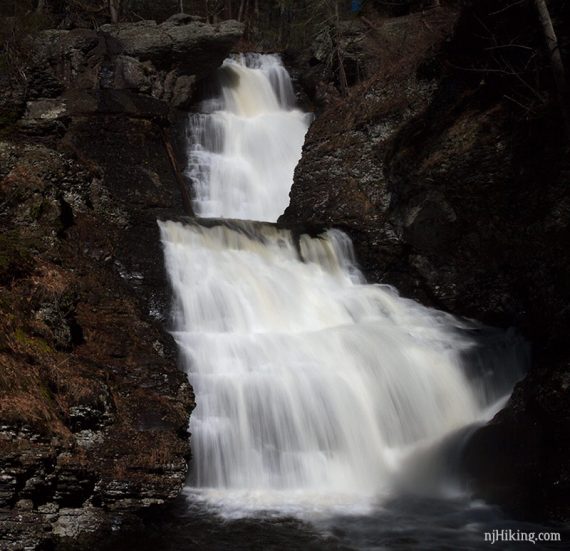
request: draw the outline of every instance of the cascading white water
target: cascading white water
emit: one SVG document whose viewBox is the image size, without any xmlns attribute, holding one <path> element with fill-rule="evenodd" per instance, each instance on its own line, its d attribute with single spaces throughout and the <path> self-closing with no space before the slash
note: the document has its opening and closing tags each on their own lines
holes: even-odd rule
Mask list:
<svg viewBox="0 0 570 551">
<path fill-rule="evenodd" d="M 410 454 L 481 418 L 501 395 L 508 393 L 526 365 L 526 349 L 516 337 L 494 332 L 487 347 L 480 347 L 477 326 L 402 298 L 389 286 L 368 285 L 356 267 L 350 239 L 334 229 L 317 238 L 302 236 L 297 244 L 289 232 L 264 223 L 235 221 L 201 224 L 160 223 L 167 267 L 176 300 L 174 334 L 199 404 L 191 418 L 194 458 L 191 486 L 209 499 L 238 509 L 308 507 L 362 504 L 387 493 Z M 232 78 L 223 87 L 224 109 L 194 118 L 190 174 L 195 178 L 197 212 L 201 215 L 274 221 L 284 208 L 307 124 L 307 116 L 289 107 L 292 100 L 290 80 L 274 55 L 225 62 Z M 489 368 L 493 362 L 501 364 L 502 378 L 497 378 Z"/>
<path fill-rule="evenodd" d="M 221 71 L 222 97 L 202 103 L 205 114 L 194 115 L 191 119 L 190 130 L 191 146 L 187 173 L 194 183 L 194 210 L 198 216 L 275 221 L 287 206 L 293 171 L 300 158 L 304 138 L 312 116 L 294 108 L 295 97 L 288 73 L 275 55 L 251 56 L 226 60 Z"/>
<path fill-rule="evenodd" d="M 480 418 L 491 401 L 484 373 L 475 373 L 471 383 L 462 358 L 478 345 L 469 332 L 475 327 L 401 297 L 390 287 L 365 284 L 347 255 L 346 236 L 333 231 L 320 238 L 302 237 L 300 257 L 289 232 L 266 225 L 238 225 L 236 230 L 221 226 L 207 228 L 171 222 L 162 225 L 168 270 L 178 302 L 175 337 L 184 355 L 187 371 L 197 394 L 198 406 L 192 417 L 194 461 L 193 486 L 221 490 L 217 497 L 257 500 L 257 505 L 274 506 L 309 499 L 362 500 L 386 491 L 400 465 L 399 460 L 410 447 L 424 445 Z M 506 348 L 496 356 L 504 361 L 503 369 L 512 385 L 524 358 L 524 349 Z"/>
</svg>

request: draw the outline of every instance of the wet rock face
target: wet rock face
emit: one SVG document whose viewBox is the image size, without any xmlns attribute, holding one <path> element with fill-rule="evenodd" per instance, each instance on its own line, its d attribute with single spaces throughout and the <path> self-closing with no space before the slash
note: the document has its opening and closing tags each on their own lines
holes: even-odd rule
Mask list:
<svg viewBox="0 0 570 551">
<path fill-rule="evenodd" d="M 11 270 L 0 290 L 3 341 L 0 347 L 0 361 L 2 365 L 0 451 L 2 507 L 8 508 L 0 532 L 7 543 L 12 529 L 24 539 L 50 538 L 59 522 L 59 509 L 67 509 L 66 518 L 80 515 L 90 531 L 97 528 L 95 521 L 111 522 L 108 511 L 131 512 L 153 503 L 162 503 L 176 496 L 185 478 L 189 453 L 185 429 L 194 398 L 183 374 L 177 371 L 174 344 L 164 330 L 163 318 L 168 310 L 168 294 L 161 270 L 161 258 L 156 227 L 156 211 L 142 201 L 134 207 L 110 196 L 110 180 L 92 175 L 80 164 L 43 146 L 2 146 L 3 160 L 8 173 L 0 185 L 5 212 L 0 213 L 4 239 L 10 239 L 14 249 L 6 248 Z M 131 252 L 116 245 L 136 233 L 137 239 L 155 244 L 145 250 L 142 246 Z M 22 509 L 38 520 L 24 526 L 17 524 Z M 175 187 L 175 183 L 164 178 L 160 185 Z M 129 254 L 142 254 L 142 258 L 130 261 Z M 86 507 L 93 522 L 87 524 Z M 139 272 L 131 272 L 136 261 Z M 169 207 L 177 213 L 178 203 Z M 71 208 L 73 219 L 66 218 Z M 145 216 L 136 214 L 146 208 Z"/>
<path fill-rule="evenodd" d="M 296 171 L 290 205 L 280 222 L 315 232 L 330 226 L 345 230 L 353 239 L 359 263 L 372 281 L 394 284 L 403 294 L 445 310 L 493 324 L 518 327 L 534 344 L 535 367 L 530 376 L 519 384 L 506 410 L 474 437 L 465 454 L 465 472 L 476 492 L 525 516 L 568 519 L 568 478 L 566 458 L 570 452 L 570 426 L 560 407 L 569 397 L 567 336 L 570 331 L 570 287 L 570 256 L 568 251 L 570 219 L 568 178 L 570 170 L 553 89 L 547 87 L 539 92 L 553 101 L 536 106 L 532 117 L 506 97 L 519 92 L 516 83 L 472 68 L 493 66 L 476 31 L 482 19 L 500 43 L 513 31 L 541 56 L 533 13 L 522 7 L 503 19 L 489 16 L 491 3 L 468 3 L 458 12 L 442 1 L 443 7 L 390 20 L 385 26 L 378 22 L 374 40 L 381 45 L 374 74 L 352 88 L 347 98 L 331 97 L 308 133 L 302 159 Z"/>
<path fill-rule="evenodd" d="M 523 517 L 531 519 L 541 518 L 566 523 L 570 515 L 568 504 L 568 493 L 570 489 L 570 466 L 566 458 L 570 449 L 570 417 L 567 406 L 570 395 L 570 364 L 567 359 L 547 359 L 539 356 L 535 368 L 526 379 L 515 388 L 508 407 L 497 415 L 487 426 L 477 432 L 465 449 L 465 470 L 482 495 L 496 503 L 506 504 L 516 513 Z"/>
<path fill-rule="evenodd" d="M 4 125 L 0 139 L 0 538 L 2 549 L 32 548 L 68 539 L 79 545 L 83 534 L 130 524 L 136 511 L 177 498 L 186 476 L 190 452 L 186 427 L 195 399 L 184 374 L 178 371 L 175 345 L 167 332 L 170 295 L 163 266 L 157 219 L 177 216 L 184 212 L 178 173 L 169 155 L 176 106 L 189 100 L 194 82 L 216 68 L 238 36 L 236 23 L 216 28 L 192 21 L 174 21 L 165 26 L 178 28 L 176 54 L 185 59 L 183 68 L 171 54 L 149 60 L 104 31 L 46 31 L 30 39 L 35 46 L 27 86 L 2 89 L 0 105 L 17 113 Z M 170 38 L 163 51 L 173 50 Z"/>
</svg>

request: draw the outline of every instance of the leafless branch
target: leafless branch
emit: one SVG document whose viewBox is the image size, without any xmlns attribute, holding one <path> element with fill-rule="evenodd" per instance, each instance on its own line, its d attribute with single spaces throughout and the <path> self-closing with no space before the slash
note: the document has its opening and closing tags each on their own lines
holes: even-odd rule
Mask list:
<svg viewBox="0 0 570 551">
<path fill-rule="evenodd" d="M 524 3 L 528 1 L 529 0 L 519 0 L 498 10 L 493 12 L 491 12 L 487 15 L 491 16 L 500 14 L 516 6 Z"/>
</svg>

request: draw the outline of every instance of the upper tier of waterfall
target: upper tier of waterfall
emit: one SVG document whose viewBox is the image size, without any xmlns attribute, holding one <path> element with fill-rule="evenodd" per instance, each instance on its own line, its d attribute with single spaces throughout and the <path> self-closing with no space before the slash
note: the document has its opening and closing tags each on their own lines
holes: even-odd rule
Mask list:
<svg viewBox="0 0 570 551">
<path fill-rule="evenodd" d="M 275 221 L 288 204 L 293 171 L 300 158 L 304 137 L 313 116 L 294 108 L 295 98 L 290 78 L 277 55 L 250 55 L 226 60 L 219 74 L 220 96 L 202 103 L 202 113 L 193 115 L 190 121 L 190 144 L 188 174 L 192 181 L 194 194 L 193 208 L 198 216 Z"/>
</svg>

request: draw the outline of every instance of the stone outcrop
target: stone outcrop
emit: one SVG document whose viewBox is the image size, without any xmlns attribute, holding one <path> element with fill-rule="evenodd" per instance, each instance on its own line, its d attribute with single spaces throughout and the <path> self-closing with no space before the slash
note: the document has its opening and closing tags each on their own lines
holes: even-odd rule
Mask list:
<svg viewBox="0 0 570 551">
<path fill-rule="evenodd" d="M 368 25 L 362 22 L 362 32 L 369 44 L 365 51 L 378 53 L 375 72 L 352 87 L 346 100 L 333 92 L 321 101 L 322 111 L 309 131 L 291 194 L 291 203 L 280 222 L 315 232 L 328 227 L 342 228 L 353 238 L 359 263 L 372 281 L 393 284 L 404 294 L 436 307 L 496 325 L 517 327 L 531 342 L 534 349 L 533 372 L 518 385 L 506 409 L 475 435 L 466 448 L 464 466 L 475 492 L 524 516 L 535 518 L 569 519 L 570 482 L 567 457 L 570 452 L 570 424 L 563 405 L 569 400 L 567 336 L 570 331 L 570 255 L 568 251 L 570 219 L 569 164 L 550 72 L 533 11 L 527 6 L 488 1 L 469 3 L 442 2 L 441 7 L 388 20 L 377 19 L 367 12 Z M 318 74 L 319 66 L 314 59 L 303 71 L 310 76 Z M 521 50 L 532 52 L 536 65 L 527 65 Z M 569 13 L 553 11 L 556 25 Z M 506 46 L 496 55 L 499 46 L 517 43 L 514 52 Z M 560 28 L 561 44 L 568 45 L 568 38 Z"/>
<path fill-rule="evenodd" d="M 185 115 L 175 109 L 190 102 L 195 82 L 217 68 L 241 33 L 240 25 L 231 21 L 216 27 L 182 17 L 157 25 L 150 22 L 95 30 L 49 30 L 29 37 L 30 56 L 24 70 L 25 82 L 4 74 L 0 108 L 7 116 L 0 121 L 0 442 L 0 538 L 2 549 L 30 549 L 69 540 L 80 546 L 81 537 L 135 523 L 137 510 L 169 502 L 178 495 L 186 477 L 190 452 L 186 427 L 195 400 L 185 375 L 177 370 L 176 350 L 168 329 L 170 295 L 163 268 L 157 221 L 184 213 L 184 191 L 175 156 L 176 121 Z"/>
<path fill-rule="evenodd" d="M 280 221 L 292 225 L 300 224 L 311 232 L 333 226 L 347 231 L 353 237 L 359 260 L 368 275 L 381 281 L 388 266 L 395 274 L 410 274 L 409 266 L 405 259 L 405 245 L 389 215 L 392 193 L 384 153 L 396 134 L 408 123 L 426 111 L 438 88 L 438 79 L 424 67 L 451 35 L 459 13 L 452 9 L 441 9 L 388 20 L 371 35 L 365 23 L 360 23 L 360 31 L 367 44 L 361 48 L 367 52 L 365 64 L 370 77 L 352 88 L 350 96 L 345 100 L 331 94 L 322 106 L 324 110 L 316 119 L 307 136 L 301 160 L 296 170 L 290 205 Z M 324 85 L 307 79 L 302 72 L 300 82 L 310 83 L 309 93 L 321 100 L 317 90 Z M 319 66 L 309 60 L 307 71 L 309 75 L 318 74 Z M 374 52 L 376 56 L 375 62 L 371 59 Z"/>
<path fill-rule="evenodd" d="M 103 25 L 100 30 L 116 40 L 123 55 L 130 56 L 142 62 L 150 61 L 163 68 L 174 67 L 189 68 L 192 74 L 199 74 L 211 70 L 213 59 L 219 58 L 221 62 L 235 43 L 242 36 L 242 24 L 232 20 L 224 21 L 214 27 L 190 16 L 179 14 L 158 25 L 152 21 L 145 21 L 134 24 Z"/>
<path fill-rule="evenodd" d="M 226 21 L 216 26 L 206 24 L 187 16 L 174 16 L 159 26 L 153 21 L 102 26 L 99 31 L 86 29 L 62 30 L 48 30 L 31 36 L 24 47 L 30 51 L 30 60 L 26 115 L 22 124 L 34 127 L 34 121 L 44 121 L 49 127 L 49 121 L 60 120 L 77 112 L 109 112 L 110 104 L 98 106 L 99 98 L 113 96 L 118 104 L 114 111 L 122 112 L 129 109 L 135 114 L 139 108 L 146 110 L 154 108 L 166 112 L 165 107 L 183 107 L 191 100 L 194 83 L 220 64 L 241 35 L 242 25 L 234 21 Z M 158 100 L 167 105 L 153 106 L 152 100 Z M 87 106 L 79 100 L 87 101 L 94 97 Z M 53 131 L 53 126 L 45 130 Z M 141 105 L 129 105 L 137 102 Z"/>
</svg>

